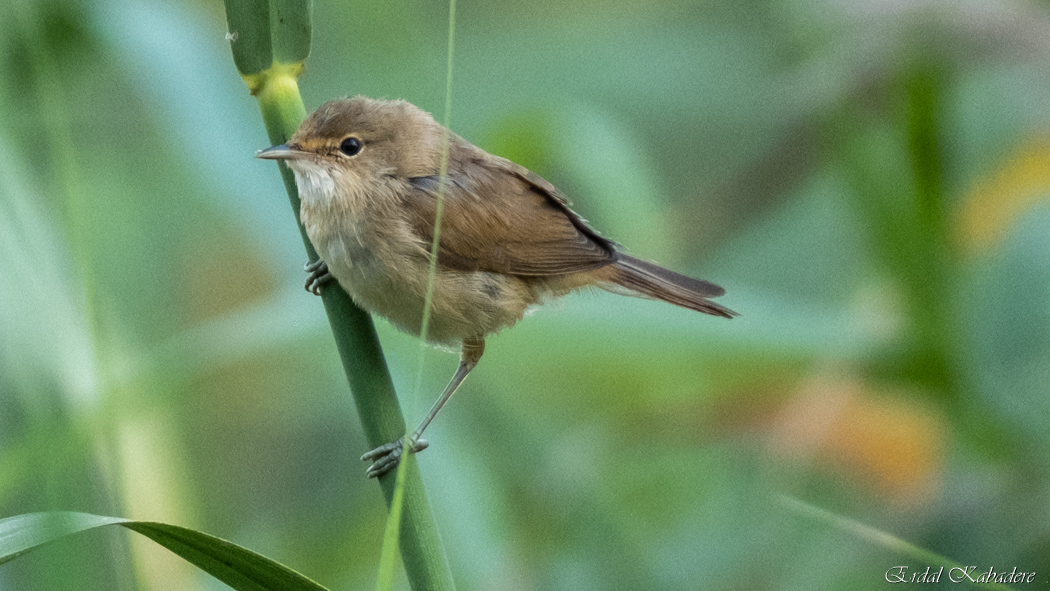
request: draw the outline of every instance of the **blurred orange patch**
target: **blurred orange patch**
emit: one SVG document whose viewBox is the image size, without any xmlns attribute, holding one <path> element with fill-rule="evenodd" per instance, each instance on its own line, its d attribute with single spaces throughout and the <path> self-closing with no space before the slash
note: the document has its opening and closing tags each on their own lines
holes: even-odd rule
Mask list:
<svg viewBox="0 0 1050 591">
<path fill-rule="evenodd" d="M 862 383 L 846 378 L 821 377 L 803 382 L 794 398 L 785 405 L 775 419 L 770 441 L 771 453 L 795 462 L 811 463 L 816 469 L 847 480 L 852 484 L 899 503 L 920 506 L 936 495 L 944 462 L 946 432 L 942 418 L 934 408 L 914 399 L 869 391 Z"/>
</svg>

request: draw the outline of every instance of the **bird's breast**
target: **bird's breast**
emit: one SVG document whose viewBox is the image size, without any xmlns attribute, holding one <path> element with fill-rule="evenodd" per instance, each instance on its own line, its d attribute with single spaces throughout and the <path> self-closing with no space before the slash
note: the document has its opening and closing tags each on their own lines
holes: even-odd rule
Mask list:
<svg viewBox="0 0 1050 591">
<path fill-rule="evenodd" d="M 361 191 L 350 190 L 361 185 L 352 172 L 346 172 L 309 161 L 292 163 L 301 200 L 300 217 L 308 236 L 321 257 L 328 265 L 330 271 L 346 288 L 348 284 L 356 285 L 358 289 L 366 289 L 370 284 L 383 283 L 384 276 L 393 273 L 391 256 L 397 251 L 395 227 L 397 220 L 391 219 L 375 206 L 375 200 Z"/>
<path fill-rule="evenodd" d="M 378 284 L 388 284 L 397 273 L 397 267 L 403 258 L 391 228 L 385 227 L 389 225 L 368 215 L 330 208 L 316 207 L 304 201 L 301 213 L 301 218 L 309 238 L 335 278 L 352 294 Z"/>
<path fill-rule="evenodd" d="M 406 332 L 419 335 L 430 277 L 429 245 L 420 241 L 405 218 L 396 212 L 382 207 L 382 195 L 348 204 L 345 196 L 337 193 L 332 199 L 319 195 L 302 199 L 301 220 L 313 245 L 343 289 L 365 310 L 381 315 Z M 439 269 L 433 279 L 430 322 L 427 334 L 429 341 L 451 344 L 470 337 L 483 336 L 515 323 L 529 305 L 537 302 L 544 290 L 536 288 L 515 277 L 487 272 L 458 272 Z M 324 181 L 311 180 L 299 189 L 324 190 Z"/>
</svg>

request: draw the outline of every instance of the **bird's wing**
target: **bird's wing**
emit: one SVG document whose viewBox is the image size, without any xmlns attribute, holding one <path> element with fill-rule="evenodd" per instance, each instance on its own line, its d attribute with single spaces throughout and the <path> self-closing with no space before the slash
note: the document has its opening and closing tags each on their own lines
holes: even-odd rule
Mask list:
<svg viewBox="0 0 1050 591">
<path fill-rule="evenodd" d="M 438 262 L 443 268 L 462 271 L 487 271 L 523 276 L 550 276 L 596 269 L 613 263 L 617 256 L 613 243 L 599 235 L 571 210 L 567 202 L 549 182 L 528 170 L 507 160 L 484 154 L 476 148 L 462 151 L 454 157 L 443 195 L 444 206 L 441 224 Z M 405 209 L 415 231 L 426 243 L 433 240 L 437 198 L 441 181 L 438 175 L 410 178 L 411 187 Z"/>
</svg>

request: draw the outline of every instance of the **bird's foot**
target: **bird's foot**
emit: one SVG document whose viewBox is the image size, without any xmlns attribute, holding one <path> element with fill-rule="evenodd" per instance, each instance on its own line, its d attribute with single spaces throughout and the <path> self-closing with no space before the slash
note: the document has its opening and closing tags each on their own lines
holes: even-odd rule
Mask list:
<svg viewBox="0 0 1050 591">
<path fill-rule="evenodd" d="M 397 466 L 404 452 L 404 436 L 395 441 L 376 448 L 366 453 L 361 457 L 362 461 L 373 461 L 367 470 L 367 477 L 372 478 L 379 477 Z M 417 439 L 409 447 L 409 453 L 415 453 L 427 448 L 429 444 L 426 439 Z"/>
<path fill-rule="evenodd" d="M 323 285 L 334 279 L 327 266 L 327 265 L 322 259 L 312 262 L 307 262 L 303 269 L 309 274 L 305 284 L 305 289 L 310 292 L 316 295 L 321 295 L 321 289 Z"/>
</svg>

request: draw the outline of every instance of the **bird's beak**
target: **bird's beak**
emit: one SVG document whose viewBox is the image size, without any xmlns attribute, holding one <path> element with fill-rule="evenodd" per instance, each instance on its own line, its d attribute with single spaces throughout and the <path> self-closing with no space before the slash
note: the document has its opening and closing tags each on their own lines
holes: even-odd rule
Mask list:
<svg viewBox="0 0 1050 591">
<path fill-rule="evenodd" d="M 256 153 L 256 157 L 262 159 L 286 160 L 301 159 L 307 157 L 309 153 L 297 149 L 287 144 L 282 144 L 261 150 Z"/>
</svg>

